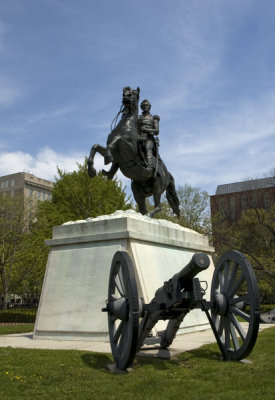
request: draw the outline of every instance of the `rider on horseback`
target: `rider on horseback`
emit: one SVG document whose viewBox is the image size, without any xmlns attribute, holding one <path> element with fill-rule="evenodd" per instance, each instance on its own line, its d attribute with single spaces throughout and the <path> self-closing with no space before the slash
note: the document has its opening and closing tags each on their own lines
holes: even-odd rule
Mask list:
<svg viewBox="0 0 275 400">
<path fill-rule="evenodd" d="M 122 106 L 114 121 L 116 122 L 119 115 L 122 114 L 120 121 L 116 124 L 114 128 L 111 125 L 111 131 L 108 136 L 106 148 L 97 144 L 92 146 L 89 157 L 87 161 L 88 173 L 91 178 L 96 177 L 96 170 L 94 167 L 94 158 L 97 152 L 104 157 L 105 165 L 113 162 L 110 171 L 102 171 L 110 180 L 119 168 L 124 176 L 131 179 L 131 188 L 140 213 L 152 217 L 157 213 L 161 211 L 161 195 L 165 191 L 168 202 L 174 213 L 178 216 L 180 215 L 179 204 L 179 200 L 176 192 L 174 179 L 159 156 L 157 144 L 155 142 L 155 137 L 159 132 L 159 117 L 150 115 L 150 110 L 151 106 L 148 100 L 143 101 L 141 105 L 143 113 L 139 117 L 138 112 L 138 104 L 140 89 L 135 90 L 128 87 L 124 87 L 123 92 Z M 154 208 L 148 213 L 146 206 L 146 198 L 151 196 L 154 198 Z"/>
<path fill-rule="evenodd" d="M 159 141 L 157 137 L 153 137 L 159 134 L 159 121 L 160 119 L 158 115 L 150 115 L 151 104 L 147 99 L 143 100 L 140 106 L 142 110 L 142 115 L 139 116 L 138 120 L 139 142 L 138 150 L 143 158 L 145 166 L 152 171 L 156 169 L 156 165 L 154 165 L 153 160 L 158 157 L 158 151 Z M 110 179 L 113 178 L 118 169 L 118 163 L 112 163 L 111 169 L 107 171 L 103 169 L 102 173 Z M 117 139 L 115 138 L 113 142 L 106 147 L 105 164 L 112 162 L 111 148 Z"/>
<path fill-rule="evenodd" d="M 157 158 L 157 150 L 159 143 L 158 139 L 153 136 L 159 134 L 159 122 L 160 118 L 156 115 L 152 116 L 150 113 L 151 105 L 148 100 L 143 100 L 140 106 L 142 110 L 142 115 L 139 116 L 138 125 L 139 132 L 140 136 L 140 142 L 142 149 L 145 153 L 145 161 L 146 165 L 150 168 L 154 168 L 153 161 L 153 152 Z"/>
</svg>

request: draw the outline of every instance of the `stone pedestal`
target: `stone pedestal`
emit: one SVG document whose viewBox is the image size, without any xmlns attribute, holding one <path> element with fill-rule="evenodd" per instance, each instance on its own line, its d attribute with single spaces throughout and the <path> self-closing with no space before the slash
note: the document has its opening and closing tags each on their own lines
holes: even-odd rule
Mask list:
<svg viewBox="0 0 275 400">
<path fill-rule="evenodd" d="M 150 302 L 158 288 L 189 262 L 194 252 L 205 252 L 210 256 L 214 249 L 209 246 L 208 238 L 196 232 L 164 220 L 154 220 L 130 210 L 125 212 L 119 211 L 113 214 L 83 221 L 70 222 L 53 228 L 53 238 L 45 243 L 51 247 L 35 326 L 34 337 L 39 339 L 108 341 L 108 335 L 107 314 L 101 312 L 107 297 L 110 266 L 115 252 L 119 250 L 127 250 L 134 264 L 140 297 L 144 297 L 145 303 Z M 209 327 L 206 317 L 200 310 L 193 310 L 188 314 L 180 328 L 179 333 L 205 329 Z M 214 268 L 212 261 L 210 267 L 199 275 L 200 279 L 208 282 L 209 291 Z M 165 328 L 166 323 L 161 321 L 157 324 L 154 333 Z"/>
</svg>

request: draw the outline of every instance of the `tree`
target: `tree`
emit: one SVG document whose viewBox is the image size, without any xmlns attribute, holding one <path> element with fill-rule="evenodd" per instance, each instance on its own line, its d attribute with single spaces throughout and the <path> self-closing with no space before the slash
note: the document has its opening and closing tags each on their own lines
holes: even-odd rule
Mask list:
<svg viewBox="0 0 275 400">
<path fill-rule="evenodd" d="M 23 202 L 21 198 L 16 197 L 14 198 L 0 196 L 0 203 L 0 273 L 2 288 L 4 309 L 7 308 L 9 293 L 15 293 L 24 278 L 30 275 L 31 269 L 27 264 L 24 270 L 20 270 L 20 265 L 26 261 L 26 254 L 31 251 L 32 243 L 27 240 L 29 232 L 29 227 L 30 221 L 29 217 L 30 211 L 30 205 Z"/>
<path fill-rule="evenodd" d="M 132 206 L 120 182 L 116 180 L 109 180 L 101 174 L 92 179 L 87 175 L 87 160 L 82 164 L 77 164 L 77 170 L 70 173 L 65 172 L 58 168 L 58 175 L 52 193 L 52 201 L 39 201 L 35 215 L 35 221 L 32 226 L 29 239 L 32 241 L 34 248 L 32 252 L 28 254 L 28 265 L 36 265 L 36 274 L 32 277 L 22 282 L 25 292 L 34 297 L 41 291 L 44 273 L 48 255 L 48 247 L 44 245 L 44 241 L 52 236 L 52 227 L 70 221 L 83 220 L 88 218 L 112 213 L 119 209 L 124 210 L 128 209 Z"/>
<path fill-rule="evenodd" d="M 216 250 L 219 255 L 229 249 L 236 249 L 246 254 L 250 260 L 258 278 L 258 282 L 263 301 L 267 300 L 273 302 L 275 298 L 275 203 L 275 193 L 274 189 L 275 181 L 275 170 L 274 168 L 264 175 L 264 180 L 246 178 L 245 183 L 245 192 L 241 193 L 245 201 L 242 204 L 242 197 L 236 197 L 241 204 L 244 210 L 231 213 L 230 207 L 224 207 L 216 215 L 212 216 L 213 234 L 213 239 Z"/>
<path fill-rule="evenodd" d="M 194 187 L 188 184 L 183 185 L 185 186 L 179 186 L 177 190 L 177 194 L 180 202 L 180 218 L 175 217 L 172 213 L 167 201 L 163 200 L 161 204 L 162 206 L 162 211 L 155 218 L 162 219 L 167 219 L 171 221 L 179 224 L 185 227 L 195 230 L 199 233 L 210 234 L 211 230 L 210 216 L 209 203 L 209 196 L 207 192 L 200 189 L 201 188 Z"/>
<path fill-rule="evenodd" d="M 218 255 L 229 249 L 235 249 L 240 251 L 247 255 L 251 262 L 256 273 L 261 294 L 264 302 L 266 300 L 273 302 L 275 297 L 275 209 L 275 204 L 268 210 L 258 208 L 250 209 L 242 213 L 241 218 L 233 224 L 227 222 L 218 214 L 213 218 L 215 227 L 214 234 L 214 242 Z"/>
<path fill-rule="evenodd" d="M 51 223 L 54 222 L 60 224 L 67 221 L 84 219 L 112 213 L 119 209 L 124 210 L 130 208 L 131 204 L 120 182 L 116 180 L 109 180 L 101 174 L 92 179 L 87 175 L 87 162 L 86 159 L 83 165 L 77 163 L 78 170 L 71 173 L 64 172 L 58 168 L 58 173 L 52 194 L 52 202 L 40 202 L 38 209 L 37 218 L 47 217 Z"/>
</svg>

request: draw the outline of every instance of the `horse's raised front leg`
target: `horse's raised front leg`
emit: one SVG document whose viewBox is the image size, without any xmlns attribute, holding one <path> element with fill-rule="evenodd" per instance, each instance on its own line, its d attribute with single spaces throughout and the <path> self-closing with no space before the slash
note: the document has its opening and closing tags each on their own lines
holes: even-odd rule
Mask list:
<svg viewBox="0 0 275 400">
<path fill-rule="evenodd" d="M 113 163 L 109 171 L 104 170 L 103 168 L 102 173 L 102 174 L 108 178 L 110 180 L 112 180 L 114 176 L 118 170 L 118 164 Z"/>
<path fill-rule="evenodd" d="M 105 157 L 106 153 L 106 148 L 100 145 L 96 144 L 92 146 L 89 157 L 87 162 L 88 166 L 88 173 L 90 177 L 90 178 L 94 178 L 96 175 L 96 170 L 94 167 L 94 158 L 96 154 L 97 153 L 98 153 L 104 157 Z"/>
</svg>

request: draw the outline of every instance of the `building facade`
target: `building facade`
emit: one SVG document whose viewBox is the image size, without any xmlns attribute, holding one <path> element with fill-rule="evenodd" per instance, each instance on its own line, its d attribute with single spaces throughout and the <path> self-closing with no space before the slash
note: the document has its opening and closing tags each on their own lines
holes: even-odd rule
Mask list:
<svg viewBox="0 0 275 400">
<path fill-rule="evenodd" d="M 27 173 L 23 172 L 12 174 L 0 177 L 0 193 L 2 196 L 21 197 L 24 202 L 27 198 L 29 202 L 34 202 L 38 200 L 50 200 L 53 187 L 54 183 L 50 181 L 37 177 L 32 174 Z"/>
<path fill-rule="evenodd" d="M 210 197 L 211 215 L 213 218 L 218 212 L 222 219 L 226 220 L 231 223 L 237 220 L 241 217 L 242 212 L 252 208 L 257 208 L 268 209 L 275 204 L 275 177 L 269 177 L 267 178 L 255 179 L 246 181 L 220 185 L 217 187 L 216 194 Z"/>
</svg>

